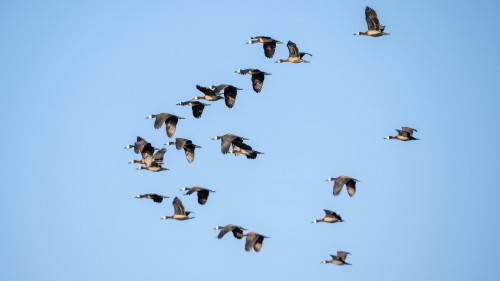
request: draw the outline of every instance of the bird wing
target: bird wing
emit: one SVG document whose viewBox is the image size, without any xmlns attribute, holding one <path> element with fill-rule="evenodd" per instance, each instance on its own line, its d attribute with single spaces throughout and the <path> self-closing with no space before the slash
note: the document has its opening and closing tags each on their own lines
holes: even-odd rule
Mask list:
<svg viewBox="0 0 500 281">
<path fill-rule="evenodd" d="M 287 45 L 289 52 L 289 57 L 299 57 L 299 52 L 298 48 L 295 43 L 294 43 L 291 41 L 289 41 Z"/>
<path fill-rule="evenodd" d="M 156 152 L 153 156 L 154 160 L 158 162 L 162 162 L 167 149 L 163 148 L 162 149 Z"/>
<path fill-rule="evenodd" d="M 232 108 L 234 106 L 237 93 L 237 88 L 233 86 L 228 86 L 228 87 L 224 89 L 224 93 L 225 103 L 228 108 Z"/>
<path fill-rule="evenodd" d="M 147 143 L 147 141 L 141 137 L 139 136 L 137 136 L 137 140 L 134 144 L 134 152 L 137 154 L 141 153 L 141 152 L 143 148 Z"/>
<path fill-rule="evenodd" d="M 163 196 L 160 196 L 156 194 L 151 194 L 151 198 L 154 202 L 159 203 L 161 203 L 163 200 Z"/>
<path fill-rule="evenodd" d="M 299 55 L 301 59 L 306 55 L 312 56 L 312 54 L 303 52 L 299 52 Z"/>
<path fill-rule="evenodd" d="M 192 163 L 194 160 L 194 156 L 195 146 L 192 144 L 186 144 L 184 147 L 184 149 L 187 161 L 189 162 L 187 163 Z"/>
<path fill-rule="evenodd" d="M 325 216 L 332 217 L 335 215 L 336 215 L 336 213 L 332 211 L 325 209 L 324 208 Z"/>
<path fill-rule="evenodd" d="M 149 155 L 145 155 L 144 160 L 144 162 L 147 168 L 148 167 L 158 166 L 158 165 L 153 156 L 148 154 Z"/>
<path fill-rule="evenodd" d="M 365 13 L 365 18 L 368 26 L 368 30 L 380 30 L 380 25 L 376 12 L 372 9 L 370 7 L 366 6 Z"/>
<path fill-rule="evenodd" d="M 402 131 L 409 132 L 411 137 L 412 136 L 413 136 L 414 131 L 418 131 L 416 129 L 408 127 L 402 127 Z"/>
<path fill-rule="evenodd" d="M 178 117 L 174 115 L 171 115 L 170 117 L 166 119 L 166 129 L 167 135 L 169 138 L 173 137 L 174 134 L 176 130 L 176 126 L 178 121 Z"/>
<path fill-rule="evenodd" d="M 193 117 L 194 116 L 196 118 L 200 118 L 202 114 L 205 107 L 206 106 L 202 103 L 198 103 L 192 106 Z"/>
<path fill-rule="evenodd" d="M 346 183 L 346 185 L 347 191 L 350 197 L 353 197 L 355 195 L 356 189 L 356 183 L 355 179 L 349 179 Z"/>
<path fill-rule="evenodd" d="M 159 113 L 161 114 L 157 114 L 155 119 L 154 128 L 157 129 L 161 128 L 163 124 L 167 118 L 168 117 L 166 113 Z"/>
<path fill-rule="evenodd" d="M 143 147 L 141 151 L 141 154 L 144 159 L 146 155 L 151 155 L 151 157 L 154 153 L 154 149 L 150 143 L 146 143 Z"/>
<path fill-rule="evenodd" d="M 237 136 L 233 135 L 224 135 L 221 140 L 221 150 L 222 154 L 227 154 L 231 145 Z"/>
<path fill-rule="evenodd" d="M 209 88 L 198 85 L 196 85 L 196 88 L 200 91 L 206 95 L 213 96 L 217 95 L 216 94 L 214 91 Z"/>
<path fill-rule="evenodd" d="M 261 72 L 254 74 L 252 74 L 252 75 L 251 81 L 252 79 L 253 88 L 256 93 L 260 93 L 262 89 L 264 80 L 265 78 L 265 74 Z"/>
<path fill-rule="evenodd" d="M 263 45 L 264 53 L 267 58 L 271 58 L 273 57 L 275 53 L 276 43 L 275 41 L 270 41 L 272 42 L 264 42 Z"/>
<path fill-rule="evenodd" d="M 396 129 L 397 133 L 398 131 L 398 135 L 399 135 L 406 138 L 410 138 L 411 135 L 410 132 L 402 130 L 400 130 Z"/>
<path fill-rule="evenodd" d="M 259 252 L 262 248 L 264 237 L 265 236 L 257 235 L 258 237 L 255 242 L 253 247 L 255 251 L 255 252 Z"/>
<path fill-rule="evenodd" d="M 183 148 L 188 140 L 183 138 L 176 138 L 175 145 L 176 143 L 176 149 L 179 150 Z"/>
<path fill-rule="evenodd" d="M 174 213 L 180 215 L 185 215 L 185 210 L 183 205 L 181 201 L 178 197 L 175 197 L 172 204 L 173 204 L 174 209 Z"/>
<path fill-rule="evenodd" d="M 217 237 L 218 239 L 222 239 L 226 233 L 230 232 L 228 231 L 233 231 L 233 229 L 237 226 L 231 225 L 233 224 L 229 224 L 225 226 L 220 230 L 220 231 Z"/>
<path fill-rule="evenodd" d="M 225 84 L 221 84 L 217 86 L 216 86 L 214 90 L 212 90 L 216 93 L 215 94 L 219 95 L 221 91 L 226 89 L 228 87 L 232 85 Z"/>
<path fill-rule="evenodd" d="M 341 259 L 343 261 L 345 261 L 347 256 L 350 253 L 343 251 L 337 251 L 337 257 Z"/>
<path fill-rule="evenodd" d="M 241 239 L 243 236 L 243 230 L 247 230 L 243 228 L 238 226 L 235 226 L 232 230 L 233 236 L 238 239 Z"/>
<path fill-rule="evenodd" d="M 246 251 L 250 251 L 253 248 L 259 237 L 254 233 L 248 233 L 247 236 L 245 245 L 245 249 Z"/>
<path fill-rule="evenodd" d="M 197 192 L 198 202 L 199 204 L 204 205 L 205 205 L 208 199 L 209 194 L 209 190 L 205 189 L 202 189 Z"/>
<path fill-rule="evenodd" d="M 340 178 L 340 177 L 336 179 L 335 179 L 333 191 L 333 195 L 336 196 L 338 196 L 341 191 L 342 188 L 346 180 L 345 178 Z"/>
</svg>

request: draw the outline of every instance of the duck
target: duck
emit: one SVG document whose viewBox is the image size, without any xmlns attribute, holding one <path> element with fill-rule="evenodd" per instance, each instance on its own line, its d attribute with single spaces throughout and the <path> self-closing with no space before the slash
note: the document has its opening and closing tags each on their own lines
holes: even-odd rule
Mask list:
<svg viewBox="0 0 500 281">
<path fill-rule="evenodd" d="M 238 69 L 234 72 L 243 75 L 248 74 L 253 76 L 251 78 L 253 86 L 253 90 L 257 93 L 260 93 L 262 89 L 264 80 L 266 75 L 271 75 L 271 73 L 264 72 L 259 70 L 260 69 Z"/>
<path fill-rule="evenodd" d="M 402 127 L 401 130 L 395 129 L 398 133 L 398 135 L 394 136 L 386 136 L 385 139 L 394 139 L 402 141 L 419 140 L 421 140 L 412 136 L 414 132 L 418 132 L 416 129 L 408 127 Z"/>
<path fill-rule="evenodd" d="M 177 105 L 184 106 L 191 106 L 193 115 L 196 118 L 200 118 L 202 114 L 205 107 L 206 106 L 210 106 L 210 104 L 204 103 L 197 101 L 185 101 L 187 102 L 183 102 L 177 103 Z"/>
<path fill-rule="evenodd" d="M 275 54 L 276 44 L 281 44 L 283 43 L 279 41 L 267 36 L 255 36 L 257 37 L 252 37 L 250 38 L 252 39 L 245 43 L 248 44 L 263 43 L 263 47 L 265 56 L 268 58 L 272 58 Z"/>
<path fill-rule="evenodd" d="M 252 149 L 252 147 L 242 142 L 233 142 L 233 150 L 230 152 L 232 153 L 236 156 L 238 156 L 240 154 L 246 155 L 247 159 L 256 159 L 257 155 L 260 154 L 265 154 L 262 152 L 256 151 Z"/>
<path fill-rule="evenodd" d="M 379 20 L 375 11 L 371 8 L 367 6 L 366 5 L 365 12 L 365 18 L 368 26 L 368 30 L 364 32 L 360 31 L 355 33 L 354 35 L 361 36 L 361 35 L 374 37 L 378 37 L 386 35 L 390 35 L 390 33 L 388 33 L 384 32 L 385 28 L 385 26 L 380 25 Z"/>
<path fill-rule="evenodd" d="M 179 190 L 188 192 L 183 195 L 190 195 L 194 193 L 195 192 L 197 193 L 198 201 L 199 204 L 201 205 L 205 205 L 208 199 L 209 193 L 211 192 L 215 192 L 215 191 L 199 186 L 195 186 L 188 188 L 189 187 L 184 187 L 181 189 Z"/>
<path fill-rule="evenodd" d="M 221 84 L 217 86 L 211 85 L 213 86 L 211 86 L 215 94 L 219 95 L 219 94 L 223 89 L 223 94 L 225 101 L 226 106 L 229 108 L 233 108 L 237 94 L 237 91 L 242 90 L 244 90 L 243 89 L 235 87 L 236 86 L 225 84 Z"/>
<path fill-rule="evenodd" d="M 178 122 L 178 120 L 182 119 L 186 119 L 185 118 L 175 115 L 169 113 L 163 112 L 164 113 L 155 114 L 151 114 L 145 119 L 151 119 L 155 118 L 154 128 L 156 129 L 160 129 L 163 125 L 164 122 L 166 124 L 166 128 L 167 136 L 170 138 L 174 136 L 176 130 L 176 126 Z"/>
<path fill-rule="evenodd" d="M 172 204 L 174 208 L 174 214 L 170 216 L 164 216 L 160 219 L 164 220 L 169 219 L 174 219 L 182 221 L 185 220 L 193 219 L 195 217 L 189 217 L 189 215 L 193 212 L 187 211 L 185 211 L 185 209 L 183 205 L 181 200 L 177 197 L 175 197 L 172 203 Z"/>
<path fill-rule="evenodd" d="M 146 150 L 143 150 L 142 156 L 141 160 L 136 160 L 134 159 L 129 162 L 129 164 L 136 164 L 134 163 L 141 164 L 145 164 L 145 161 L 146 155 L 150 155 L 154 157 L 155 162 L 159 164 L 163 164 L 163 159 L 165 154 L 167 150 L 164 148 L 160 149 L 160 150 L 153 154 L 151 153 L 155 150 L 151 151 L 150 149 Z"/>
<path fill-rule="evenodd" d="M 245 140 L 249 140 L 248 138 L 244 138 L 233 134 L 226 134 L 222 136 L 216 136 L 211 139 L 214 140 L 221 140 L 221 150 L 222 154 L 227 154 L 229 151 L 230 146 L 235 143 L 241 143 Z"/>
<path fill-rule="evenodd" d="M 312 223 L 324 222 L 329 223 L 343 222 L 343 221 L 340 215 L 339 215 L 335 212 L 330 210 L 324 209 L 325 215 L 322 219 L 316 220 L 318 219 L 313 220 Z"/>
<path fill-rule="evenodd" d="M 356 187 L 356 182 L 359 182 L 359 180 L 352 178 L 348 176 L 341 176 L 334 178 L 330 177 L 325 180 L 328 181 L 334 181 L 333 194 L 334 196 L 338 196 L 344 184 L 346 185 L 347 191 L 350 197 L 352 197 L 355 195 Z"/>
<path fill-rule="evenodd" d="M 161 163 L 156 161 L 156 159 L 151 155 L 146 155 L 144 158 L 144 162 L 145 166 L 140 166 L 136 169 L 139 170 L 146 170 L 154 172 L 158 172 L 170 170 L 167 168 L 165 168 L 161 166 L 163 162 L 163 160 L 161 160 Z"/>
<path fill-rule="evenodd" d="M 253 248 L 255 252 L 260 252 L 261 248 L 262 250 L 263 240 L 266 238 L 271 238 L 255 232 L 249 232 L 247 233 L 242 236 L 246 236 L 245 251 L 249 252 Z"/>
<path fill-rule="evenodd" d="M 312 56 L 311 54 L 303 52 L 299 52 L 299 50 L 295 43 L 291 42 L 293 41 L 288 41 L 287 46 L 289 51 L 289 55 L 287 59 L 280 59 L 275 62 L 278 63 L 282 63 L 286 62 L 297 63 L 309 63 L 309 61 L 305 60 L 303 60 L 303 58 L 306 54 Z"/>
<path fill-rule="evenodd" d="M 332 260 L 325 260 L 322 262 L 323 264 L 330 263 L 337 265 L 352 265 L 346 262 L 345 262 L 347 255 L 351 253 L 343 251 L 342 251 L 337 251 L 337 255 L 330 255 L 332 258 Z"/>
<path fill-rule="evenodd" d="M 196 96 L 192 99 L 197 100 L 216 101 L 224 98 L 218 92 L 217 95 L 212 87 L 205 87 L 198 85 L 196 85 L 196 88 L 204 94 L 204 96 Z"/>
<path fill-rule="evenodd" d="M 243 231 L 247 230 L 248 229 L 236 225 L 230 224 L 227 225 L 223 227 L 221 226 L 217 226 L 213 229 L 216 230 L 220 230 L 220 231 L 217 237 L 218 239 L 222 239 L 226 233 L 230 232 L 231 231 L 236 239 L 242 239 L 244 235 L 243 236 Z"/>
<path fill-rule="evenodd" d="M 184 149 L 187 161 L 191 164 L 194 160 L 195 153 L 194 155 L 194 153 L 196 148 L 200 148 L 202 147 L 194 144 L 193 144 L 191 140 L 182 138 L 176 138 L 176 142 L 168 142 L 164 144 L 167 145 L 176 145 L 176 149 L 179 150 L 183 148 Z"/>
<path fill-rule="evenodd" d="M 142 153 L 144 153 L 144 149 L 148 150 L 152 149 L 154 153 L 154 150 L 158 150 L 158 148 L 152 147 L 150 143 L 143 138 L 139 136 L 137 136 L 137 138 L 133 145 L 128 145 L 123 148 L 125 149 L 129 149 L 134 148 L 134 152 L 137 154 Z"/>
<path fill-rule="evenodd" d="M 164 198 L 170 198 L 167 196 L 165 196 L 153 193 L 149 193 L 145 194 L 142 194 L 144 195 L 139 194 L 135 196 L 135 198 L 140 199 L 142 198 L 151 199 L 155 202 L 157 203 L 161 203 L 162 202 Z"/>
</svg>

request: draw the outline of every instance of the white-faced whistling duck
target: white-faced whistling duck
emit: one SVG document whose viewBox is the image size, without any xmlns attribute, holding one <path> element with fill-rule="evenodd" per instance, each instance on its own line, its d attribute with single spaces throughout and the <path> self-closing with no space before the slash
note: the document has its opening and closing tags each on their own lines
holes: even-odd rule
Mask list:
<svg viewBox="0 0 500 281">
<path fill-rule="evenodd" d="M 185 220 L 192 219 L 195 217 L 187 217 L 193 212 L 187 211 L 185 211 L 185 209 L 180 199 L 177 198 L 179 197 L 175 197 L 172 203 L 172 204 L 174 208 L 174 214 L 171 216 L 163 216 L 161 219 L 165 220 L 168 219 Z"/>
<path fill-rule="evenodd" d="M 176 145 L 176 149 L 179 150 L 183 148 L 185 152 L 186 158 L 188 162 L 188 163 L 192 163 L 194 161 L 195 151 L 196 148 L 200 148 L 202 147 L 194 144 L 193 144 L 191 140 L 182 138 L 176 138 L 176 142 L 168 142 L 164 144 L 167 145 Z"/>
<path fill-rule="evenodd" d="M 129 164 L 136 164 L 134 163 L 141 164 L 146 164 L 145 160 L 147 155 L 148 155 L 152 156 L 156 163 L 161 164 L 163 164 L 163 159 L 167 149 L 163 148 L 162 149 L 153 154 L 153 151 L 155 150 L 147 149 L 149 150 L 143 149 L 142 156 L 141 160 L 135 160 L 135 159 L 130 161 Z M 149 146 L 151 147 L 149 143 L 147 146 L 146 144 L 145 148 Z"/>
<path fill-rule="evenodd" d="M 248 41 L 246 44 L 264 43 L 263 44 L 264 53 L 267 58 L 271 58 L 274 56 L 275 52 L 276 44 L 281 44 L 283 43 L 270 37 L 264 36 L 257 36 L 255 37 L 251 37 L 252 40 Z"/>
<path fill-rule="evenodd" d="M 149 193 L 141 195 L 139 194 L 134 197 L 138 199 L 142 198 L 151 199 L 155 202 L 157 203 L 161 203 L 162 202 L 164 198 L 169 198 L 169 197 L 153 193 Z"/>
<path fill-rule="evenodd" d="M 385 139 L 394 139 L 402 141 L 419 140 L 418 138 L 414 138 L 413 135 L 413 131 L 418 132 L 416 129 L 408 127 L 402 127 L 402 129 L 401 130 L 395 129 L 398 133 L 398 135 L 394 136 L 386 136 Z"/>
<path fill-rule="evenodd" d="M 343 222 L 343 221 L 340 215 L 339 215 L 335 212 L 325 209 L 324 208 L 325 215 L 322 219 L 316 220 L 316 219 L 311 222 L 314 223 L 323 222 L 330 223 Z"/>
<path fill-rule="evenodd" d="M 265 79 L 265 75 L 271 75 L 271 73 L 269 73 L 263 72 L 258 69 L 238 69 L 234 72 L 242 75 L 249 74 L 253 76 L 251 78 L 253 86 L 253 89 L 256 93 L 260 93 L 262 89 L 264 80 Z"/>
<path fill-rule="evenodd" d="M 288 41 L 287 48 L 288 46 L 289 51 L 289 55 L 287 59 L 280 59 L 275 63 L 282 63 L 286 62 L 297 63 L 309 63 L 309 61 L 303 60 L 303 56 L 307 54 L 308 55 L 312 56 L 311 54 L 303 52 L 299 52 L 299 50 L 295 43 L 291 42 L 293 41 Z"/>
<path fill-rule="evenodd" d="M 259 252 L 262 248 L 262 246 L 264 238 L 270 238 L 255 232 L 248 232 L 248 233 L 243 235 L 243 236 L 247 236 L 245 246 L 245 250 L 247 251 L 251 251 L 252 247 L 255 251 L 255 252 Z"/>
<path fill-rule="evenodd" d="M 219 239 L 223 238 L 223 236 L 227 233 L 231 231 L 232 232 L 234 237 L 238 239 L 242 239 L 243 235 L 243 231 L 248 229 L 246 229 L 242 227 L 230 224 L 227 225 L 223 227 L 221 226 L 217 226 L 213 229 L 216 230 L 220 230 L 220 231 L 217 237 Z"/>
<path fill-rule="evenodd" d="M 211 86 L 216 94 L 219 95 L 220 91 L 224 90 L 223 94 L 225 99 L 225 103 L 228 108 L 232 108 L 234 106 L 237 93 L 238 90 L 243 90 L 243 89 L 235 87 L 235 86 L 225 84 L 221 84 L 217 86 Z"/>
<path fill-rule="evenodd" d="M 222 154 L 227 154 L 229 151 L 230 146 L 234 143 L 241 143 L 245 140 L 249 140 L 246 138 L 240 137 L 236 135 L 232 134 L 226 134 L 222 136 L 216 136 L 211 139 L 214 140 L 221 140 L 221 150 Z"/>
<path fill-rule="evenodd" d="M 265 154 L 262 152 L 256 151 L 252 149 L 252 147 L 242 142 L 233 142 L 233 150 L 230 152 L 236 155 L 237 156 L 240 154 L 246 155 L 247 159 L 254 159 L 256 158 L 258 154 Z"/>
<path fill-rule="evenodd" d="M 171 114 L 167 113 L 162 113 L 158 114 L 152 114 L 145 118 L 148 119 L 156 118 L 154 125 L 154 128 L 157 129 L 161 128 L 164 122 L 166 125 L 166 129 L 167 135 L 170 139 L 174 134 L 176 130 L 176 126 L 179 119 L 185 119 L 185 118 Z"/>
<path fill-rule="evenodd" d="M 352 197 L 355 195 L 356 187 L 356 182 L 359 182 L 359 180 L 346 176 L 340 176 L 336 178 L 331 177 L 326 179 L 326 181 L 334 181 L 333 194 L 334 196 L 338 196 L 344 184 L 346 185 L 347 191 L 350 197 Z"/>
<path fill-rule="evenodd" d="M 188 187 L 184 187 L 180 190 L 183 191 L 189 191 L 184 195 L 190 195 L 195 192 L 197 192 L 198 202 L 201 205 L 205 205 L 208 199 L 209 193 L 211 192 L 215 192 L 215 191 L 205 188 L 198 186 L 194 186 L 189 188 Z"/>
<path fill-rule="evenodd" d="M 136 169 L 139 170 L 146 170 L 154 172 L 166 171 L 170 169 L 166 168 L 165 168 L 161 166 L 163 162 L 163 158 L 161 161 L 161 163 L 156 161 L 154 157 L 154 156 L 148 154 L 143 158 L 144 160 L 144 164 L 147 166 L 140 166 Z"/>
<path fill-rule="evenodd" d="M 372 9 L 370 7 L 366 6 L 365 11 L 365 17 L 367 24 L 368 28 L 369 29 L 365 32 L 360 31 L 355 33 L 354 35 L 362 35 L 374 37 L 378 37 L 390 34 L 383 31 L 385 30 L 385 26 L 381 26 L 378 19 L 376 12 Z"/>
<path fill-rule="evenodd" d="M 134 148 L 134 152 L 137 154 L 142 153 L 144 153 L 144 149 L 149 150 L 147 149 L 152 149 L 154 153 L 154 150 L 158 150 L 158 148 L 152 147 L 151 144 L 141 137 L 139 136 L 137 136 L 137 138 L 136 142 L 132 145 L 128 145 L 123 148 L 126 149 Z M 149 147 L 145 147 L 145 146 L 149 144 Z"/>
<path fill-rule="evenodd" d="M 215 92 L 214 89 L 200 86 L 201 85 L 196 85 L 196 88 L 203 93 L 204 93 L 204 96 L 196 96 L 192 99 L 197 100 L 216 101 L 224 98 L 220 95 L 221 94 Z"/>
<path fill-rule="evenodd" d="M 333 260 L 325 260 L 321 263 L 327 264 L 325 263 L 331 263 L 337 265 L 352 265 L 350 264 L 345 262 L 347 255 L 351 253 L 349 253 L 344 251 L 337 251 L 337 255 L 331 255 L 332 259 Z"/>
<path fill-rule="evenodd" d="M 198 101 L 185 101 L 187 102 L 183 102 L 177 103 L 177 105 L 186 106 L 191 106 L 193 115 L 196 118 L 200 118 L 202 114 L 205 107 L 206 106 L 210 106 L 210 104 L 203 103 Z"/>
</svg>

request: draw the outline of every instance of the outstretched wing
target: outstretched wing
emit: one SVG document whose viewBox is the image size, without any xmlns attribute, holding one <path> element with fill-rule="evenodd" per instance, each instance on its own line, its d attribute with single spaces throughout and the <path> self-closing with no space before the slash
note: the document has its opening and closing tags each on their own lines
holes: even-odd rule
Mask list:
<svg viewBox="0 0 500 281">
<path fill-rule="evenodd" d="M 212 96 L 216 95 L 214 91 L 206 87 L 200 86 L 201 85 L 196 85 L 196 88 L 200 91 L 206 95 Z"/>
<path fill-rule="evenodd" d="M 275 53 L 276 43 L 275 41 L 270 41 L 272 42 L 265 42 L 263 43 L 264 53 L 267 58 L 271 58 L 273 57 Z"/>
<path fill-rule="evenodd" d="M 252 81 L 253 86 L 253 90 L 257 93 L 260 93 L 262 89 L 264 80 L 265 79 L 265 75 L 263 72 L 259 72 L 261 73 L 253 74 L 251 79 Z"/>
<path fill-rule="evenodd" d="M 224 94 L 223 92 L 225 99 L 225 103 L 228 108 L 232 108 L 234 106 L 237 93 L 237 88 L 233 86 L 228 86 L 228 87 L 224 89 Z"/>
<path fill-rule="evenodd" d="M 255 252 L 259 252 L 262 248 L 264 237 L 265 236 L 257 235 L 258 237 L 255 243 L 254 244 L 253 249 L 254 247 Z"/>
<path fill-rule="evenodd" d="M 287 45 L 287 46 L 289 50 L 289 57 L 299 57 L 299 52 L 298 48 L 295 43 L 294 43 L 291 41 L 289 41 Z"/>
<path fill-rule="evenodd" d="M 259 238 L 259 236 L 254 233 L 248 233 L 247 236 L 245 245 L 245 249 L 246 251 L 250 251 L 252 249 Z"/>
<path fill-rule="evenodd" d="M 334 196 L 338 196 L 341 191 L 342 188 L 346 180 L 345 178 L 337 178 L 334 183 L 333 194 Z"/>
<path fill-rule="evenodd" d="M 341 259 L 343 261 L 345 261 L 347 256 L 350 253 L 343 251 L 337 251 L 337 257 Z"/>
<path fill-rule="evenodd" d="M 176 130 L 176 126 L 178 121 L 178 117 L 174 115 L 172 115 L 167 119 L 166 120 L 166 129 L 167 135 L 169 138 L 173 137 L 174 134 Z"/>
<path fill-rule="evenodd" d="M 376 12 L 372 9 L 370 7 L 366 6 L 365 13 L 365 18 L 368 26 L 368 30 L 380 30 L 380 25 Z"/>
<path fill-rule="evenodd" d="M 168 117 L 166 113 L 159 113 L 161 114 L 157 114 L 155 119 L 154 128 L 157 129 L 161 128 L 163 124 L 167 118 Z"/>
<path fill-rule="evenodd" d="M 195 145 L 191 144 L 186 144 L 184 147 L 186 158 L 188 162 L 188 163 L 192 163 L 194 161 L 195 151 Z"/>
<path fill-rule="evenodd" d="M 198 103 L 192 106 L 193 117 L 194 116 L 196 118 L 200 118 L 202 114 L 205 107 L 206 106 L 202 103 Z"/>
<path fill-rule="evenodd" d="M 197 192 L 198 199 L 198 203 L 202 205 L 205 205 L 208 199 L 209 193 L 210 192 L 206 189 L 202 189 Z"/>
<path fill-rule="evenodd" d="M 185 210 L 183 205 L 181 201 L 178 197 L 175 197 L 172 204 L 173 204 L 174 209 L 174 213 L 180 215 L 185 215 Z"/>
<path fill-rule="evenodd" d="M 355 195 L 356 189 L 356 181 L 355 179 L 351 179 L 347 181 L 346 184 L 347 191 L 350 197 L 353 197 Z"/>
<path fill-rule="evenodd" d="M 414 131 L 418 132 L 419 131 L 413 128 L 407 127 L 402 127 L 402 131 L 409 132 L 411 137 L 412 136 L 413 136 Z"/>
</svg>

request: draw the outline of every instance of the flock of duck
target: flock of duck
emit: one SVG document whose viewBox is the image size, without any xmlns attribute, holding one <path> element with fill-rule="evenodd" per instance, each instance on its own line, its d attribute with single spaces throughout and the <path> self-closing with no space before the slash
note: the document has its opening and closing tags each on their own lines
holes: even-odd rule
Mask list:
<svg viewBox="0 0 500 281">
<path fill-rule="evenodd" d="M 192 107 L 192 115 L 196 118 L 201 117 L 206 106 L 211 106 L 198 100 L 213 102 L 224 99 L 227 108 L 232 108 L 235 104 L 237 93 L 241 88 L 226 84 L 215 86 L 204 87 L 199 85 L 195 86 L 204 95 L 195 97 L 191 100 L 179 103 L 176 105 Z M 157 172 L 170 170 L 162 166 L 166 149 L 154 147 L 142 137 L 138 136 L 134 144 L 124 147 L 129 149 L 133 148 L 135 153 L 142 156 L 140 160 L 133 160 L 128 163 L 142 164 L 136 169 Z M 250 159 L 256 159 L 258 155 L 263 153 L 255 150 L 245 142 L 249 139 L 232 134 L 227 134 L 220 136 L 215 136 L 212 140 L 221 140 L 221 154 L 233 153 L 236 157 L 241 154 Z M 214 230 L 221 230 L 216 238 L 221 239 L 230 231 L 236 239 L 241 239 L 246 236 L 245 250 L 259 252 L 262 248 L 264 239 L 270 237 L 251 231 L 244 234 L 247 229 L 237 225 L 228 224 L 224 226 L 216 226 Z M 186 118 L 164 112 L 150 115 L 146 119 L 155 119 L 154 128 L 159 129 L 165 124 L 166 133 L 169 139 L 174 136 L 178 121 Z M 390 34 L 384 32 L 385 26 L 380 25 L 376 12 L 367 6 L 365 10 L 365 18 L 369 29 L 364 32 L 357 32 L 353 35 L 360 35 L 378 37 Z M 334 181 L 333 195 L 338 196 L 345 184 L 347 192 L 350 197 L 355 196 L 357 179 L 347 176 L 339 176 L 335 178 L 329 177 L 325 181 Z M 175 145 L 176 149 L 185 151 L 186 158 L 189 163 L 194 162 L 196 148 L 202 148 L 188 139 L 176 138 L 175 141 L 165 142 L 166 146 Z M 252 86 L 255 93 L 261 93 L 266 75 L 272 74 L 256 69 L 238 69 L 234 72 L 243 75 L 251 75 Z M 255 36 L 247 44 L 263 43 L 264 55 L 268 58 L 273 58 L 277 44 L 283 43 L 268 36 Z M 306 55 L 313 57 L 310 53 L 300 52 L 296 44 L 289 40 L 287 44 L 289 52 L 288 59 L 279 59 L 275 63 L 310 63 L 302 58 Z M 171 216 L 164 215 L 161 219 L 189 220 L 195 218 L 189 216 L 192 212 L 186 211 L 182 202 L 179 198 L 175 197 L 172 202 L 174 212 Z M 199 204 L 206 205 L 210 193 L 216 192 L 200 186 L 183 187 L 180 191 L 187 191 L 185 195 L 197 194 Z M 419 140 L 412 135 L 418 130 L 408 127 L 402 127 L 395 136 L 388 136 L 384 139 L 394 139 L 402 141 Z M 312 223 L 332 223 L 343 222 L 341 216 L 333 211 L 324 209 L 325 214 L 323 218 L 313 220 Z M 321 262 L 339 265 L 351 265 L 345 261 L 349 252 L 338 250 L 336 255 L 331 255 L 332 259 Z M 150 199 L 158 203 L 169 197 L 153 193 L 139 194 L 135 198 L 141 198 Z"/>
</svg>

